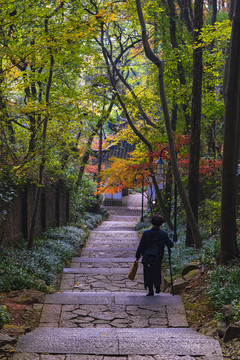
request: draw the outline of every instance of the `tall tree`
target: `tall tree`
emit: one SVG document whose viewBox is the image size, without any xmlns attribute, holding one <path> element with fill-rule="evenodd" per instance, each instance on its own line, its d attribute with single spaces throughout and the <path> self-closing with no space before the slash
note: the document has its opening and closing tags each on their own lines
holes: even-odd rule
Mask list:
<svg viewBox="0 0 240 360">
<path fill-rule="evenodd" d="M 36 225 L 37 214 L 40 200 L 41 192 L 41 188 L 44 183 L 44 174 L 46 158 L 46 149 L 47 131 L 48 123 L 50 119 L 48 109 L 46 113 L 43 120 L 42 137 L 42 148 L 41 159 L 39 169 L 39 177 L 33 205 L 33 210 L 28 240 L 28 248 L 31 249 L 33 245 L 35 227 Z M 49 60 L 49 69 L 46 87 L 45 103 L 47 108 L 49 107 L 50 103 L 50 92 L 52 84 L 53 75 L 54 67 L 54 58 L 52 46 L 48 44 Z M 49 36 L 49 26 L 48 24 L 50 19 L 63 7 L 64 3 L 60 1 L 59 5 L 46 16 L 44 23 L 45 32 L 46 36 Z M 54 37 L 49 37 L 48 42 L 54 41 Z"/>
<path fill-rule="evenodd" d="M 164 65 L 162 60 L 151 50 L 148 39 L 145 22 L 143 15 L 141 4 L 141 0 L 136 0 L 137 11 L 142 31 L 142 39 L 145 52 L 146 56 L 151 62 L 157 66 L 158 70 L 158 76 L 159 90 L 163 111 L 168 140 L 172 166 L 174 175 L 178 188 L 180 196 L 186 212 L 187 218 L 193 234 L 196 248 L 201 248 L 202 244 L 201 238 L 197 224 L 193 214 L 191 206 L 187 197 L 185 191 L 177 164 L 177 161 L 175 148 L 173 135 L 171 127 L 171 123 L 168 108 L 165 92 L 164 79 Z"/>
<path fill-rule="evenodd" d="M 198 45 L 201 43 L 200 34 L 203 24 L 203 0 L 195 1 L 194 8 L 194 38 L 193 61 L 193 69 L 192 98 L 191 121 L 190 146 L 189 175 L 188 188 L 189 196 L 189 200 L 196 222 L 198 221 L 199 190 L 199 171 L 200 149 L 201 118 L 202 108 L 202 72 L 203 68 L 202 61 L 202 47 Z M 186 242 L 186 246 L 194 245 L 194 238 L 189 223 L 187 225 Z"/>
<path fill-rule="evenodd" d="M 222 183 L 221 223 L 221 246 L 219 256 L 219 260 L 222 265 L 232 259 L 239 254 L 236 239 L 236 180 L 240 132 L 240 1 L 236 0 L 232 0 L 230 3 L 230 19 L 232 19 L 232 29 L 229 56 L 226 66 L 225 75 L 225 105 L 224 128 L 223 162 Z"/>
</svg>

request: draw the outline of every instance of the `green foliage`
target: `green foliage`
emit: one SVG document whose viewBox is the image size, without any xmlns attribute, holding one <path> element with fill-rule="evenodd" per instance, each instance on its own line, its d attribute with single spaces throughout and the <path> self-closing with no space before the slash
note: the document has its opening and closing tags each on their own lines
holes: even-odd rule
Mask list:
<svg viewBox="0 0 240 360">
<path fill-rule="evenodd" d="M 71 197 L 72 195 L 71 202 L 71 219 L 73 222 L 77 222 L 82 219 L 82 215 L 86 212 L 96 212 L 99 208 L 98 202 L 96 197 L 94 194 L 96 186 L 96 183 L 90 178 L 86 176 L 84 176 L 81 182 L 81 186 L 80 186 L 72 192 Z"/>
<path fill-rule="evenodd" d="M 136 232 L 137 231 L 141 231 L 142 229 L 142 231 L 151 227 L 151 225 L 150 221 L 144 220 L 143 222 L 139 222 L 135 227 Z"/>
<path fill-rule="evenodd" d="M 239 302 L 240 296 L 240 266 L 239 260 L 236 264 L 232 264 L 226 267 L 222 266 L 218 266 L 211 272 L 210 277 L 210 287 L 208 293 L 210 299 L 212 304 L 215 309 L 221 309 L 223 305 L 232 304 L 235 311 L 237 320 L 240 320 L 240 300 Z"/>
<path fill-rule="evenodd" d="M 9 174 L 5 173 L 1 173 L 0 176 L 0 222 L 6 219 L 8 206 L 17 194 L 16 191 L 16 185 L 15 185 L 13 180 Z"/>
<path fill-rule="evenodd" d="M 206 199 L 201 205 L 199 213 L 200 221 L 199 220 L 199 225 L 203 233 L 207 236 L 211 236 L 215 234 L 219 231 L 220 225 L 221 206 L 221 202 L 210 199 Z"/>
<path fill-rule="evenodd" d="M 0 291 L 6 291 L 27 288 L 35 288 L 43 291 L 47 291 L 47 286 L 53 284 L 57 274 L 61 271 L 65 263 L 75 254 L 86 239 L 86 232 L 76 227 L 68 227 L 66 226 L 55 230 L 53 229 L 45 233 L 41 238 L 37 239 L 36 244 L 32 250 L 28 250 L 24 247 L 16 249 L 10 248 L 0 248 L 1 261 L 0 268 Z"/>
<path fill-rule="evenodd" d="M 203 245 L 201 249 L 197 250 L 193 247 L 185 247 L 185 225 L 178 225 L 178 242 L 174 246 L 171 253 L 172 261 L 172 265 L 173 277 L 176 278 L 181 277 L 182 271 L 185 264 L 192 262 L 197 262 L 206 266 L 211 267 L 215 266 L 216 258 L 219 248 L 219 240 L 213 237 L 203 241 Z M 167 262 L 167 258 L 165 261 Z"/>
<path fill-rule="evenodd" d="M 0 329 L 6 324 L 9 322 L 10 318 L 7 311 L 7 307 L 2 305 L 0 305 Z"/>
<path fill-rule="evenodd" d="M 87 228 L 91 230 L 95 227 L 101 222 L 104 215 L 105 214 L 95 214 L 86 212 L 83 216 L 82 221 L 82 222 Z"/>
</svg>

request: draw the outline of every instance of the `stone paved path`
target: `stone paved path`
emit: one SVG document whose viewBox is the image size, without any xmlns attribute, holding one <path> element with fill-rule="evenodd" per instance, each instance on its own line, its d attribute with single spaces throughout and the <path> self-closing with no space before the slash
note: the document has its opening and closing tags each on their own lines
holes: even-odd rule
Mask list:
<svg viewBox="0 0 240 360">
<path fill-rule="evenodd" d="M 92 231 L 85 247 L 82 251 L 81 256 L 73 258 L 70 267 L 64 270 L 60 291 L 46 296 L 39 327 L 32 332 L 20 338 L 14 360 L 185 360 L 222 360 L 220 347 L 217 341 L 199 334 L 188 328 L 184 307 L 180 297 L 162 293 L 153 297 L 146 297 L 143 287 L 143 273 L 141 264 L 135 281 L 128 280 L 127 275 L 130 266 L 134 259 L 134 255 L 139 241 L 137 233 L 132 229 L 139 219 L 140 211 L 134 205 L 134 197 L 131 197 L 131 208 L 111 209 L 109 218 L 100 225 L 96 230 Z"/>
</svg>

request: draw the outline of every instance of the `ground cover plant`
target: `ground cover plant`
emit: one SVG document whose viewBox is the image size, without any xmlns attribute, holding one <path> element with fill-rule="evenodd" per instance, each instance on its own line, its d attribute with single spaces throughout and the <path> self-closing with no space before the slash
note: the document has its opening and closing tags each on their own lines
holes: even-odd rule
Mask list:
<svg viewBox="0 0 240 360">
<path fill-rule="evenodd" d="M 210 286 L 208 292 L 209 298 L 213 307 L 217 312 L 217 317 L 222 317 L 222 313 L 218 309 L 222 309 L 223 305 L 232 305 L 233 315 L 232 313 L 233 320 L 240 321 L 240 261 L 235 262 L 227 266 L 217 266 L 210 274 L 209 280 Z"/>
<path fill-rule="evenodd" d="M 0 305 L 0 329 L 7 323 L 9 322 L 9 315 L 7 311 L 7 307 L 3 305 Z"/>
<path fill-rule="evenodd" d="M 50 229 L 37 238 L 33 249 L 27 250 L 26 243 L 22 243 L 16 248 L 6 248 L 0 247 L 0 255 L 1 259 L 0 268 L 0 291 L 5 292 L 13 290 L 20 290 L 26 288 L 34 288 L 43 291 L 48 291 L 48 287 L 54 285 L 58 273 L 60 273 L 65 264 L 77 253 L 86 240 L 88 233 L 88 228 L 96 225 L 102 221 L 102 214 L 92 214 L 84 213 L 82 222 L 86 225 L 84 229 L 77 226 L 65 226 L 54 229 Z"/>
<path fill-rule="evenodd" d="M 25 243 L 16 248 L 0 248 L 1 259 L 0 270 L 1 274 L 0 283 L 0 291 L 4 292 L 12 290 L 18 290 L 26 288 L 34 288 L 43 291 L 47 291 L 47 286 L 52 284 L 56 275 L 60 272 L 64 265 L 77 251 L 86 238 L 87 234 L 85 231 L 76 227 L 68 226 L 58 229 L 53 229 L 43 234 L 36 241 L 36 243 L 32 250 L 28 250 Z"/>
</svg>

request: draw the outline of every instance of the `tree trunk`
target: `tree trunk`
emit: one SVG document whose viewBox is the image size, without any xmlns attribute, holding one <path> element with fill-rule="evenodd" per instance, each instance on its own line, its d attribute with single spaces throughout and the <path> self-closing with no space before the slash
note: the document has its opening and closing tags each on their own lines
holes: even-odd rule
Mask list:
<svg viewBox="0 0 240 360">
<path fill-rule="evenodd" d="M 239 139 L 238 137 L 240 122 L 240 1 L 236 0 L 231 2 L 230 9 L 233 9 L 233 17 L 231 39 L 230 48 L 230 52 L 226 70 L 225 89 L 225 105 L 224 128 L 223 161 L 222 184 L 221 222 L 221 244 L 219 256 L 220 263 L 223 264 L 234 258 L 238 253 L 236 238 L 236 194 L 237 186 L 236 181 Z"/>
<path fill-rule="evenodd" d="M 41 160 L 41 163 L 39 169 L 39 178 L 37 188 L 35 195 L 32 218 L 31 223 L 28 241 L 28 249 L 31 249 L 33 247 L 33 243 L 35 227 L 37 216 L 40 201 L 41 191 L 41 187 L 43 186 L 44 170 L 46 158 L 46 147 L 47 129 L 49 117 L 49 114 L 47 113 L 43 121 L 42 139 L 43 145 Z M 54 61 L 53 52 L 51 46 L 48 47 L 50 61 L 50 65 L 48 75 L 48 80 L 46 86 L 46 94 L 45 98 L 46 106 L 48 109 L 50 98 L 50 91 L 52 83 L 53 72 L 54 66 Z M 45 34 L 48 34 L 48 21 L 57 11 L 63 7 L 64 3 L 62 1 L 45 19 Z"/>
<path fill-rule="evenodd" d="M 184 86 L 186 85 L 186 80 L 184 68 L 182 62 L 182 60 L 178 54 L 180 53 L 176 34 L 176 12 L 175 5 L 173 0 L 168 0 L 168 3 L 170 15 L 170 36 L 172 48 L 176 50 L 177 62 L 177 68 L 179 80 L 181 85 Z M 189 132 L 190 124 L 190 117 L 188 111 L 188 106 L 186 103 L 186 98 L 183 97 L 183 101 L 181 105 L 184 114 L 186 125 L 187 133 Z"/>
<path fill-rule="evenodd" d="M 97 176 L 98 188 L 100 185 L 100 176 L 102 165 L 102 151 L 103 135 L 103 125 L 101 124 L 99 131 L 99 142 L 98 159 L 98 171 Z"/>
<path fill-rule="evenodd" d="M 201 118 L 201 112 L 202 104 L 201 100 L 202 94 L 202 47 L 198 47 L 193 49 L 193 73 L 192 96 L 191 124 L 190 141 L 190 148 L 189 171 L 188 185 L 189 199 L 190 203 L 196 222 L 198 221 L 199 190 L 199 171 L 200 149 Z M 194 26 L 195 30 L 194 37 L 194 44 L 198 44 L 201 40 L 199 38 L 203 23 L 203 0 L 195 1 L 194 16 Z M 194 241 L 192 232 L 189 223 L 187 225 L 186 242 L 186 246 L 190 246 L 194 245 Z"/>
<path fill-rule="evenodd" d="M 90 156 L 92 142 L 94 137 L 96 133 L 96 130 L 93 130 L 88 139 L 86 147 L 86 150 L 83 156 L 82 157 L 80 167 L 78 173 L 78 177 L 76 183 L 77 188 L 79 186 L 80 186 L 84 172 L 85 168 Z"/>
<path fill-rule="evenodd" d="M 111 63 L 112 63 L 110 59 L 109 58 L 108 54 L 104 45 L 103 34 L 103 28 L 102 26 L 101 41 L 101 45 L 102 51 L 107 67 L 107 69 L 111 84 L 113 88 L 119 102 L 123 110 L 130 127 L 139 138 L 147 147 L 150 153 L 150 158 L 149 163 L 150 171 L 153 183 L 158 200 L 163 212 L 163 215 L 168 225 L 171 230 L 173 229 L 173 225 L 171 221 L 170 217 L 165 206 L 154 174 L 153 169 L 153 159 L 152 154 L 153 150 L 151 145 L 150 143 L 144 136 L 136 127 L 131 119 L 131 118 L 128 112 L 125 104 L 117 89 L 113 76 L 110 70 L 110 66 L 109 59 Z"/>
<path fill-rule="evenodd" d="M 177 184 L 179 193 L 187 216 L 188 221 L 191 227 L 192 232 L 194 235 L 194 239 L 196 248 L 201 248 L 202 243 L 198 227 L 192 211 L 191 206 L 187 197 L 185 191 L 181 178 L 177 164 L 176 152 L 174 142 L 171 126 L 171 123 L 167 104 L 164 85 L 164 73 L 163 62 L 154 54 L 149 45 L 144 18 L 143 15 L 141 5 L 141 0 L 136 0 L 137 9 L 138 15 L 142 30 L 142 36 L 143 44 L 146 56 L 151 61 L 157 66 L 158 70 L 158 75 L 159 91 L 163 110 L 165 123 L 168 139 L 169 148 L 173 170 L 174 177 Z"/>
</svg>

